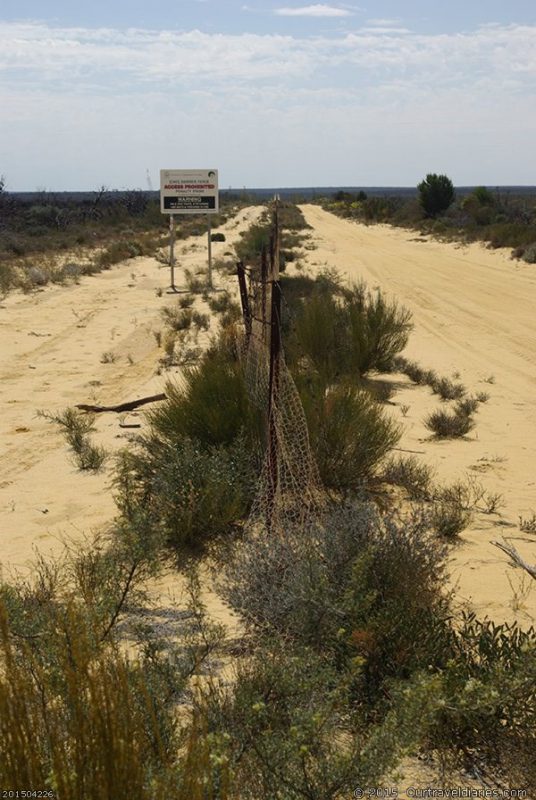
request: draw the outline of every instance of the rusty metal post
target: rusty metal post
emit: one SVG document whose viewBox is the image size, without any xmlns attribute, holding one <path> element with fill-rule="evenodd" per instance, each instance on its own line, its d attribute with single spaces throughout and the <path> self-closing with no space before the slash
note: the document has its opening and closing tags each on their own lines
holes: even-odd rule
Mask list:
<svg viewBox="0 0 536 800">
<path fill-rule="evenodd" d="M 276 419 L 277 407 L 279 400 L 280 372 L 281 340 L 281 289 L 279 281 L 272 281 L 270 325 L 270 360 L 268 410 L 268 470 L 270 483 L 267 522 L 268 531 L 272 531 L 274 504 L 279 482 L 279 446 Z"/>
<path fill-rule="evenodd" d="M 246 274 L 244 265 L 241 261 L 237 263 L 237 271 L 239 286 L 242 309 L 244 323 L 246 335 L 246 345 L 248 345 L 251 336 L 252 328 L 252 321 L 246 282 Z"/>
<path fill-rule="evenodd" d="M 261 334 L 263 341 L 266 341 L 267 333 L 267 296 L 268 274 L 268 262 L 266 248 L 264 245 L 261 251 L 261 268 L 260 272 L 261 294 L 261 323 L 262 327 Z"/>
</svg>

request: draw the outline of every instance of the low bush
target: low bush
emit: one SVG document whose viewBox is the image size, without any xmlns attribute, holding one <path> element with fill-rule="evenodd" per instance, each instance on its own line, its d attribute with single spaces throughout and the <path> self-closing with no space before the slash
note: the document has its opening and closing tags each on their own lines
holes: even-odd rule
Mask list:
<svg viewBox="0 0 536 800">
<path fill-rule="evenodd" d="M 294 329 L 289 336 L 288 349 L 290 363 L 298 366 L 304 362 L 311 365 L 326 385 L 345 379 L 355 380 L 374 369 L 384 371 L 392 369 L 394 358 L 406 346 L 411 328 L 410 314 L 407 310 L 387 301 L 380 291 L 370 294 L 363 283 L 345 290 L 332 280 L 324 280 L 314 284 L 312 295 L 305 300 L 291 289 L 289 296 L 285 295 L 286 300 L 296 318 Z M 301 283 L 308 284 L 306 279 L 293 278 L 298 288 Z M 292 281 L 284 281 L 284 292 Z"/>
<path fill-rule="evenodd" d="M 333 800 L 353 793 L 355 786 L 376 786 L 383 776 L 396 766 L 405 747 L 418 736 L 417 715 L 405 711 L 403 721 L 394 714 L 379 724 L 367 724 L 362 716 L 346 704 L 347 680 L 316 654 L 304 648 L 289 650 L 280 643 L 262 644 L 252 658 L 239 666 L 232 688 L 212 688 L 200 705 L 200 717 L 204 719 L 207 740 L 213 743 L 214 750 L 212 760 L 225 786 L 228 773 L 233 776 L 234 796 L 250 800 L 261 797 L 280 798 L 287 800 Z"/>
<path fill-rule="evenodd" d="M 176 612 L 183 620 L 178 645 L 166 640 L 152 623 L 140 625 L 134 611 L 148 607 L 147 578 L 158 573 L 161 544 L 152 527 L 122 527 L 83 544 L 69 545 L 58 560 L 36 560 L 30 578 L 0 585 L 0 778 L 6 785 L 39 787 L 65 798 L 86 797 L 91 799 L 139 797 L 143 800 L 155 800 L 163 794 L 191 800 L 184 785 L 195 773 L 183 755 L 184 742 L 175 707 L 185 695 L 188 678 L 204 665 L 221 641 L 221 629 L 207 621 L 195 579 L 189 583 L 189 606 Z M 119 621 L 129 624 L 129 657 L 118 643 Z"/>
<path fill-rule="evenodd" d="M 387 679 L 407 677 L 415 668 L 444 664 L 448 656 L 448 620 L 450 615 L 448 596 L 442 589 L 447 549 L 434 533 L 425 514 L 398 519 L 390 515 L 380 516 L 370 504 L 353 504 L 331 506 L 315 526 L 307 530 L 289 531 L 277 538 L 252 537 L 241 544 L 225 572 L 219 591 L 251 625 L 272 635 L 277 632 L 289 642 L 298 642 L 326 655 L 341 668 L 359 658 L 360 670 L 353 683 L 355 692 L 361 701 L 376 702 Z"/>
<path fill-rule="evenodd" d="M 479 406 L 479 402 L 478 397 L 470 397 L 458 401 L 455 405 L 454 409 L 456 414 L 462 416 L 470 416 L 477 411 Z"/>
<path fill-rule="evenodd" d="M 247 515 L 254 495 L 257 481 L 257 470 L 249 448 L 241 437 L 227 447 L 214 445 L 202 446 L 200 442 L 183 436 L 172 441 L 150 436 L 140 439 L 137 452 L 123 453 L 119 460 L 115 480 L 117 504 L 126 521 L 138 518 L 140 514 L 146 515 L 155 529 L 161 531 L 168 545 L 173 547 L 199 549 L 212 537 L 227 531 Z"/>
<path fill-rule="evenodd" d="M 89 434 L 94 431 L 95 415 L 79 411 L 73 408 L 69 408 L 59 414 L 51 414 L 41 411 L 37 414 L 55 423 L 62 428 L 68 444 L 73 452 L 76 465 L 80 470 L 99 471 L 103 466 L 108 456 L 107 452 L 104 448 L 94 445 L 89 438 Z"/>
<path fill-rule="evenodd" d="M 454 539 L 468 526 L 471 520 L 471 512 L 467 509 L 456 503 L 448 500 L 441 500 L 433 503 L 431 513 L 431 523 L 434 530 L 438 535 L 447 539 Z"/>
<path fill-rule="evenodd" d="M 212 233 L 211 236 L 211 241 L 216 242 L 222 242 L 226 241 L 226 239 L 225 234 L 221 233 L 222 232 L 218 232 L 216 233 Z"/>
<path fill-rule="evenodd" d="M 307 421 L 311 446 L 324 486 L 340 490 L 356 490 L 373 475 L 381 461 L 399 440 L 401 433 L 399 426 L 387 416 L 369 393 L 352 386 L 339 385 L 324 392 L 322 385 L 304 382 L 299 387 Z"/>
<path fill-rule="evenodd" d="M 471 417 L 463 413 L 450 412 L 442 410 L 433 412 L 425 419 L 424 423 L 427 428 L 432 431 L 437 438 L 460 438 L 465 436 L 474 428 L 475 422 Z"/>
<path fill-rule="evenodd" d="M 536 742 L 536 632 L 534 628 L 523 630 L 517 625 L 497 624 L 489 620 L 478 620 L 474 614 L 465 614 L 455 634 L 452 649 L 452 657 L 444 671 L 436 677 L 434 691 L 436 695 L 435 712 L 428 723 L 427 746 L 440 754 L 447 765 L 470 769 L 477 765 L 509 785 L 523 788 L 529 797 L 536 788 L 533 756 Z"/>
<path fill-rule="evenodd" d="M 383 469 L 382 474 L 383 479 L 388 483 L 400 486 L 407 490 L 408 496 L 412 499 L 424 500 L 429 499 L 432 489 L 432 484 L 433 472 L 430 467 L 425 464 L 420 462 L 415 456 L 398 456 L 390 459 Z"/>
<path fill-rule="evenodd" d="M 191 327 L 193 320 L 193 311 L 188 307 L 179 308 L 170 306 L 162 308 L 161 313 L 162 317 L 164 320 L 166 325 L 175 331 L 181 331 L 189 329 Z"/>
<path fill-rule="evenodd" d="M 454 382 L 446 378 L 438 378 L 430 384 L 434 393 L 439 394 L 442 400 L 452 400 L 461 398 L 465 394 L 466 390 L 462 384 Z"/>
<path fill-rule="evenodd" d="M 158 436 L 173 442 L 185 437 L 199 441 L 202 446 L 228 445 L 241 435 L 245 435 L 253 449 L 259 448 L 264 429 L 258 410 L 251 405 L 241 366 L 236 358 L 219 350 L 205 353 L 198 366 L 185 370 L 182 384 L 168 383 L 166 387 L 167 399 L 147 415 L 152 428 Z"/>
</svg>

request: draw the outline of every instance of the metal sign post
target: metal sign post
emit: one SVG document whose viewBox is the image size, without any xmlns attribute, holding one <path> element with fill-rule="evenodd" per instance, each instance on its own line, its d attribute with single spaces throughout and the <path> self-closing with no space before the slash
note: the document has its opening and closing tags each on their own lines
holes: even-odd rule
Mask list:
<svg viewBox="0 0 536 800">
<path fill-rule="evenodd" d="M 170 288 L 174 291 L 176 291 L 175 282 L 175 277 L 174 273 L 175 269 L 175 257 L 174 253 L 175 237 L 175 219 L 172 213 L 170 216 L 169 228 L 170 234 L 170 258 L 171 286 Z"/>
<path fill-rule="evenodd" d="M 212 242 L 211 223 L 211 219 L 208 215 L 208 286 L 211 291 L 213 289 L 212 276 Z"/>
<path fill-rule="evenodd" d="M 208 287 L 213 290 L 212 275 L 212 261 L 211 214 L 219 213 L 218 171 L 214 169 L 162 169 L 160 173 L 161 183 L 160 189 L 161 213 L 170 215 L 170 246 L 171 288 L 175 291 L 174 270 L 174 249 L 175 231 L 174 214 L 206 214 L 208 218 Z"/>
</svg>

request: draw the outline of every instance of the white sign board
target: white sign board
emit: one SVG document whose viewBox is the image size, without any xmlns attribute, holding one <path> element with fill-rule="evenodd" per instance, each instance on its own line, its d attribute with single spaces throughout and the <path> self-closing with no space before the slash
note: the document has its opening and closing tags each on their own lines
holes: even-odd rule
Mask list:
<svg viewBox="0 0 536 800">
<path fill-rule="evenodd" d="M 166 214 L 181 214 L 218 213 L 219 209 L 218 180 L 218 170 L 196 169 L 185 170 L 171 169 L 164 169 L 160 171 L 161 183 L 161 213 Z"/>
</svg>

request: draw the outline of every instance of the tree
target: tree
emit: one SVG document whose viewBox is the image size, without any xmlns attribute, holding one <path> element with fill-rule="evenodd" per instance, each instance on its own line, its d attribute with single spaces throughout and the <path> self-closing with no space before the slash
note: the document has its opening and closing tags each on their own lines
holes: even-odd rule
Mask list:
<svg viewBox="0 0 536 800">
<path fill-rule="evenodd" d="M 426 179 L 416 186 L 420 194 L 420 202 L 427 216 L 434 217 L 440 213 L 447 210 L 454 199 L 454 188 L 451 180 L 445 175 L 439 175 L 433 173 L 427 174 Z"/>
</svg>

